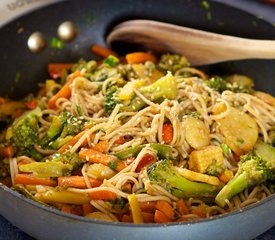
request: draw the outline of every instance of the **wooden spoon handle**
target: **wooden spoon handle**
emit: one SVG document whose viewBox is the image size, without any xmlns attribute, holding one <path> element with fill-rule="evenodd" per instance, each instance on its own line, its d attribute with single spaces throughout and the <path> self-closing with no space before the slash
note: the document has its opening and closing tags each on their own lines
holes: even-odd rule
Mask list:
<svg viewBox="0 0 275 240">
<path fill-rule="evenodd" d="M 116 27 L 107 38 L 108 43 L 111 43 L 115 41 L 124 41 L 136 43 L 141 43 L 153 50 L 161 51 L 174 52 L 186 56 L 193 65 L 200 65 L 225 61 L 231 60 L 252 59 L 275 59 L 275 41 L 271 40 L 262 40 L 248 39 L 212 33 L 174 25 L 150 20 L 130 20 L 122 23 L 116 26 Z"/>
</svg>

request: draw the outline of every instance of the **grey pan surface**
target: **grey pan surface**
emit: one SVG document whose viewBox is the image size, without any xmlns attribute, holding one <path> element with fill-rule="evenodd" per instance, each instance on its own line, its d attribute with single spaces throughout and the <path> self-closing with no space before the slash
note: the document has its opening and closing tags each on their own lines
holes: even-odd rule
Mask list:
<svg viewBox="0 0 275 240">
<path fill-rule="evenodd" d="M 44 79 L 46 62 L 55 60 L 56 62 L 64 60 L 71 61 L 81 57 L 92 58 L 88 53 L 88 48 L 91 42 L 104 43 L 104 36 L 110 27 L 116 22 L 131 18 L 145 18 L 165 21 L 208 30 L 240 36 L 275 39 L 274 27 L 257 17 L 248 15 L 233 8 L 210 2 L 213 20 L 208 22 L 205 17 L 205 11 L 201 6 L 201 1 L 175 1 L 172 7 L 170 1 L 161 1 L 157 4 L 152 1 L 124 1 L 116 2 L 104 0 L 96 3 L 91 1 L 82 1 L 82 6 L 79 6 L 78 1 L 72 1 L 67 4 L 58 4 L 53 8 L 49 7 L 42 11 L 37 12 L 12 23 L 0 31 L 0 40 L 9 35 L 9 44 L 5 43 L 0 49 L 2 57 L 0 61 L 0 66 L 5 78 L 5 84 L 1 89 L 1 94 L 6 93 L 10 96 L 19 96 L 34 89 L 37 79 Z M 189 224 L 136 226 L 124 224 L 105 224 L 63 214 L 52 209 L 48 209 L 30 201 L 11 191 L 0 187 L 0 213 L 14 224 L 32 236 L 38 239 L 74 239 L 78 238 L 87 239 L 163 239 L 171 238 L 179 239 L 251 239 L 271 228 L 275 223 L 274 217 L 275 203 L 274 196 L 261 203 L 248 208 L 241 213 L 236 212 L 232 214 L 212 220 Z M 45 31 L 48 38 L 55 35 L 56 25 L 68 19 L 79 23 L 81 34 L 76 41 L 61 52 L 50 49 L 38 56 L 31 55 L 25 47 L 25 40 L 30 33 L 36 29 Z M 233 63 L 228 63 L 217 66 L 209 66 L 208 71 L 216 70 L 247 73 L 256 79 L 256 83 L 259 88 L 274 94 L 275 90 L 272 81 L 274 74 L 274 61 L 256 61 L 252 60 Z M 22 83 L 15 87 L 13 82 L 15 70 L 24 72 Z M 26 29 L 26 33 L 18 37 L 13 34 L 18 23 L 23 23 Z M 249 6 L 255 5 L 255 1 L 246 1 L 248 11 L 256 14 L 257 9 L 252 10 Z M 15 239 L 16 235 L 8 236 L 1 230 L 0 239 Z M 93 24 L 87 23 L 87 17 L 92 15 L 94 19 Z M 32 73 L 24 70 L 32 64 Z M 226 4 L 236 5 L 236 1 L 226 1 Z M 275 236 L 273 230 L 270 236 L 265 239 L 271 239 Z M 6 62 L 12 62 L 12 68 L 7 66 Z M 28 235 L 17 239 L 28 239 Z M 52 17 L 45 22 L 45 16 Z M 74 8 L 74 15 L 69 15 Z M 268 21 L 272 23 L 268 15 Z M 77 44 L 82 48 L 76 48 Z M 263 78 L 268 80 L 262 82 Z"/>
</svg>

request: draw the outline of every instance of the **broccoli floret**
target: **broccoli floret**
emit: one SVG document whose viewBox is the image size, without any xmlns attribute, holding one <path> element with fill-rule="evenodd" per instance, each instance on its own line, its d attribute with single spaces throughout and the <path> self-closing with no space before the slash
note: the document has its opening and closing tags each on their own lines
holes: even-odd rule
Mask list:
<svg viewBox="0 0 275 240">
<path fill-rule="evenodd" d="M 57 153 L 53 156 L 52 161 L 55 162 L 61 162 L 65 164 L 70 164 L 72 166 L 73 170 L 77 170 L 78 169 L 83 165 L 83 161 L 79 156 L 77 153 L 73 153 L 67 152 L 63 154 Z"/>
<path fill-rule="evenodd" d="M 116 105 L 121 103 L 121 101 L 118 97 L 118 87 L 116 86 L 110 86 L 112 87 L 108 88 L 107 93 L 104 99 L 103 104 L 103 105 L 105 109 L 106 113 L 110 114 L 112 112 Z"/>
<path fill-rule="evenodd" d="M 265 143 L 261 142 L 257 142 L 252 153 L 247 154 L 242 156 L 241 157 L 238 170 L 233 179 L 228 182 L 217 195 L 215 200 L 218 205 L 222 207 L 226 206 L 226 201 L 231 199 L 232 197 L 241 192 L 245 189 L 262 183 L 268 180 L 273 181 L 275 180 L 275 148 Z"/>
<path fill-rule="evenodd" d="M 58 116 L 53 116 L 51 124 L 45 136 L 41 141 L 41 146 L 47 146 L 52 140 L 51 146 L 54 148 L 58 148 L 64 144 L 74 136 L 80 132 L 84 129 L 85 124 L 87 121 L 86 119 L 81 117 L 77 117 L 73 115 L 68 112 L 63 112 Z"/>
<path fill-rule="evenodd" d="M 207 168 L 205 173 L 209 175 L 215 176 L 219 176 L 220 174 L 224 169 L 225 168 L 223 164 L 220 164 L 214 159 L 212 162 Z"/>
<path fill-rule="evenodd" d="M 175 54 L 163 54 L 161 57 L 159 62 L 157 66 L 160 70 L 165 72 L 169 71 L 174 74 L 174 73 L 182 68 L 190 66 L 190 64 L 186 58 L 182 56 Z"/>
<path fill-rule="evenodd" d="M 149 179 L 153 183 L 161 186 L 171 193 L 177 197 L 182 198 L 198 198 L 206 200 L 213 200 L 220 188 L 220 186 L 216 186 L 205 183 L 194 182 L 187 179 L 180 175 L 180 174 L 174 166 L 171 160 L 162 160 L 150 166 L 148 170 Z"/>
<path fill-rule="evenodd" d="M 213 77 L 208 80 L 204 81 L 207 86 L 221 93 L 226 90 L 230 90 L 227 85 L 226 81 L 220 77 L 216 76 L 214 77 Z"/>
<path fill-rule="evenodd" d="M 36 158 L 36 159 L 41 157 L 40 154 L 35 151 L 34 146 L 35 144 L 39 142 L 39 119 L 42 115 L 41 109 L 37 107 L 37 108 L 31 111 L 27 112 L 14 121 L 11 127 L 12 136 L 11 140 L 15 147 L 17 148 L 18 154 L 23 155 L 31 156 Z"/>
<path fill-rule="evenodd" d="M 139 92 L 151 101 L 155 102 L 159 102 L 166 98 L 169 99 L 173 99 L 176 97 L 177 93 L 177 84 L 175 79 L 173 75 L 169 72 L 168 71 L 167 75 L 161 78 L 150 85 L 139 88 Z M 123 108 L 121 108 L 125 111 L 137 111 L 144 107 L 147 104 L 135 95 L 134 97 L 128 105 Z"/>
</svg>

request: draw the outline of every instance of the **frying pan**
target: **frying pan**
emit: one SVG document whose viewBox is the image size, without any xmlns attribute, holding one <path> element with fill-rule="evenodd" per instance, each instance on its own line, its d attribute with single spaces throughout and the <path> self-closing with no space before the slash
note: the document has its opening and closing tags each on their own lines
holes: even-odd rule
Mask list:
<svg viewBox="0 0 275 240">
<path fill-rule="evenodd" d="M 139 1 L 133 0 L 123 1 L 103 0 L 99 1 L 83 0 L 81 1 L 66 1 L 45 7 L 15 20 L 0 29 L 0 37 L 1 41 L 0 50 L 1 55 L 0 62 L 1 82 L 0 95 L 12 98 L 20 98 L 30 92 L 37 90 L 37 82 L 46 80 L 47 76 L 46 65 L 50 62 L 74 62 L 81 58 L 87 59 L 96 58 L 89 50 L 91 43 L 105 44 L 105 38 L 108 33 L 117 23 L 131 19 L 151 19 L 224 34 L 259 39 L 275 39 L 275 30 L 273 25 L 260 18 L 235 8 L 209 0 L 212 18 L 207 20 L 207 13 L 199 0 L 163 0 L 159 1 L 149 0 Z M 251 239 L 275 225 L 275 195 L 269 197 L 264 200 L 242 210 L 200 221 L 183 223 L 138 225 L 117 223 L 108 223 L 70 215 L 39 204 L 26 198 L 4 186 L 0 184 L 0 214 L 16 226 L 37 239 L 131 239 L 167 239 L 171 238 L 180 239 Z M 245 74 L 253 78 L 257 88 L 275 95 L 275 60 L 247 60 L 224 63 L 208 66 L 203 69 L 209 72 L 220 72 Z M 34 54 L 29 51 L 26 44 L 28 36 L 37 30 L 44 34 L 48 42 L 55 36 L 58 25 L 67 20 L 74 22 L 78 27 L 79 35 L 73 42 L 66 44 L 64 49 L 54 49 L 49 46 L 40 54 Z M 20 73 L 20 79 L 15 82 L 17 73 Z M 21 27 L 23 31 L 17 31 Z"/>
</svg>

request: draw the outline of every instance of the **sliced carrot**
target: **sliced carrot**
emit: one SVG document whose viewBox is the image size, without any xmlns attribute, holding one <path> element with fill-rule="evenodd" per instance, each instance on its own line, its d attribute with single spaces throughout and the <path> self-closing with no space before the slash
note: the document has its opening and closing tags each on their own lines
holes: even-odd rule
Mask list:
<svg viewBox="0 0 275 240">
<path fill-rule="evenodd" d="M 191 213 L 196 215 L 201 218 L 206 218 L 207 215 L 206 214 L 207 211 L 205 207 L 206 206 L 200 205 L 199 206 L 191 210 Z"/>
<path fill-rule="evenodd" d="M 65 213 L 72 213 L 72 210 L 71 205 L 65 204 L 64 203 L 61 207 L 61 211 Z"/>
<path fill-rule="evenodd" d="M 144 221 L 144 223 L 154 223 L 154 213 L 144 212 L 141 213 Z"/>
<path fill-rule="evenodd" d="M 0 147 L 0 156 L 7 158 L 9 158 L 13 157 L 16 151 L 14 147 L 11 145 L 7 145 L 9 146 Z"/>
<path fill-rule="evenodd" d="M 57 79 L 61 77 L 62 76 L 62 72 L 63 70 L 67 70 L 71 69 L 71 67 L 75 64 L 71 63 L 51 63 L 49 64 L 48 65 L 48 70 L 49 74 L 53 79 Z"/>
<path fill-rule="evenodd" d="M 84 216 L 88 214 L 89 213 L 93 212 L 95 210 L 93 206 L 89 203 L 84 203 L 86 204 L 82 204 L 82 208 L 83 214 Z"/>
<path fill-rule="evenodd" d="M 132 215 L 124 214 L 121 219 L 121 222 L 132 223 L 133 223 L 133 220 Z"/>
<path fill-rule="evenodd" d="M 139 202 L 140 207 L 143 212 L 155 212 L 156 208 L 156 202 L 154 201 L 149 201 L 145 202 Z"/>
<path fill-rule="evenodd" d="M 172 219 L 170 218 L 161 211 L 157 210 L 156 209 L 154 216 L 154 222 L 157 223 L 167 223 L 172 222 Z"/>
<path fill-rule="evenodd" d="M 64 176 L 62 177 L 58 177 L 58 186 L 65 187 L 71 187 L 83 189 L 87 188 L 85 181 L 83 176 Z M 97 187 L 101 185 L 102 183 L 100 180 L 92 178 L 89 178 L 89 181 L 91 185 L 91 187 Z"/>
<path fill-rule="evenodd" d="M 173 219 L 174 217 L 174 212 L 173 208 L 168 202 L 163 200 L 160 200 L 156 202 L 156 209 L 164 213 L 168 218 Z"/>
<path fill-rule="evenodd" d="M 173 126 L 170 124 L 165 123 L 163 126 L 162 131 L 162 137 L 165 144 L 168 144 L 172 142 L 173 138 Z"/>
<path fill-rule="evenodd" d="M 109 145 L 107 141 L 101 141 L 97 143 L 93 148 L 93 149 L 102 153 L 103 153 L 108 149 Z"/>
<path fill-rule="evenodd" d="M 117 54 L 111 50 L 107 48 L 97 44 L 93 44 L 91 47 L 91 52 L 97 55 L 105 58 L 109 56 L 110 55 L 118 56 L 117 55 Z"/>
<path fill-rule="evenodd" d="M 110 191 L 106 190 L 97 190 L 99 191 L 91 192 L 90 191 L 89 195 L 92 200 L 109 200 L 111 201 L 116 199 L 116 194 Z"/>
<path fill-rule="evenodd" d="M 221 182 L 225 183 L 225 184 L 229 182 L 232 177 L 233 179 L 234 174 L 233 171 L 229 170 L 225 170 L 218 176 L 220 177 L 218 177 Z"/>
<path fill-rule="evenodd" d="M 182 215 L 190 213 L 190 211 L 185 202 L 183 199 L 178 199 L 176 203 L 176 209 L 178 212 L 178 213 Z"/>
<path fill-rule="evenodd" d="M 153 54 L 146 52 L 133 52 L 135 53 L 130 53 L 126 55 L 126 59 L 127 63 L 132 64 L 145 63 L 147 61 L 151 61 L 155 63 L 157 63 L 157 59 Z"/>
<path fill-rule="evenodd" d="M 60 98 L 65 98 L 69 99 L 71 95 L 71 90 L 70 86 L 75 79 L 76 78 L 82 75 L 81 74 L 78 70 L 71 75 L 69 79 L 61 89 L 48 101 L 48 108 L 53 109 L 57 108 L 56 107 L 56 101 Z"/>
<path fill-rule="evenodd" d="M 55 180 L 43 178 L 39 178 L 29 174 L 17 174 L 15 177 L 15 182 L 16 184 L 33 185 L 41 185 L 50 186 L 54 187 L 57 186 L 57 182 Z"/>
<path fill-rule="evenodd" d="M 156 159 L 155 155 L 149 154 L 148 153 L 144 155 L 140 161 L 136 169 L 136 172 L 140 172 L 142 169 L 143 168 L 154 162 Z"/>
<path fill-rule="evenodd" d="M 77 143 L 82 136 L 86 134 L 89 130 L 90 129 L 87 129 L 83 130 L 83 131 L 79 133 L 75 136 L 69 141 L 60 148 L 59 148 L 58 152 L 61 153 L 63 153 L 69 149 Z M 83 146 L 87 144 L 87 139 L 85 139 L 81 146 Z M 91 139 L 93 136 L 93 134 L 91 134 L 90 137 Z"/>
</svg>

